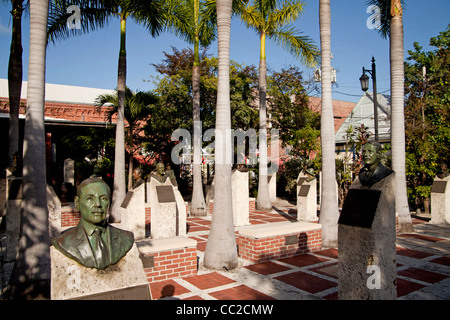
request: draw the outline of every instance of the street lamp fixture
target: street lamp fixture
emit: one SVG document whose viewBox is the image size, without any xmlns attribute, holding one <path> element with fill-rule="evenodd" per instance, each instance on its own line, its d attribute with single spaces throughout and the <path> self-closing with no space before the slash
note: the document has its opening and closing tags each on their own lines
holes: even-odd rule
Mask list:
<svg viewBox="0 0 450 320">
<path fill-rule="evenodd" d="M 359 78 L 361 85 L 361 87 L 362 91 L 366 92 L 368 90 L 369 84 L 369 78 L 365 73 L 365 69 L 363 66 L 363 75 Z"/>
<path fill-rule="evenodd" d="M 368 89 L 369 85 L 369 78 L 366 74 L 367 71 L 370 75 L 371 75 L 373 84 L 373 92 L 374 114 L 374 122 L 375 136 L 375 140 L 378 141 L 378 118 L 377 105 L 378 107 L 377 100 L 376 75 L 376 71 L 375 60 L 373 56 L 372 59 L 372 66 L 371 70 L 365 69 L 363 66 L 363 73 L 361 77 L 359 79 L 361 84 L 361 88 L 365 93 Z"/>
</svg>

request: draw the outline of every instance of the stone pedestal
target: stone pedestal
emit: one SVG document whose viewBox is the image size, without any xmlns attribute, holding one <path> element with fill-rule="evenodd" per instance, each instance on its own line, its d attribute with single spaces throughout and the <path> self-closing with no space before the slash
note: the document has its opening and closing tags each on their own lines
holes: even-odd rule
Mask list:
<svg viewBox="0 0 450 320">
<path fill-rule="evenodd" d="M 161 183 L 152 178 L 151 179 L 147 186 L 148 197 L 151 209 L 151 238 L 153 239 L 187 235 L 186 234 L 186 205 L 180 193 L 177 188 L 171 184 L 170 180 L 166 180 L 165 183 Z"/>
<path fill-rule="evenodd" d="M 449 176 L 443 178 L 435 177 L 431 190 L 431 223 L 438 224 L 450 224 L 450 176 Z"/>
<path fill-rule="evenodd" d="M 61 203 L 58 197 L 53 189 L 50 185 L 47 185 L 47 201 L 49 213 L 49 233 L 50 239 L 59 236 L 65 228 L 62 227 L 61 218 L 62 213 L 61 208 Z"/>
<path fill-rule="evenodd" d="M 75 161 L 69 158 L 64 160 L 64 183 L 70 183 L 73 187 L 75 184 L 74 175 Z"/>
<path fill-rule="evenodd" d="M 50 249 L 51 259 L 51 300 L 66 300 L 70 299 L 79 300 L 151 300 L 151 294 L 144 269 L 135 243 L 128 253 L 117 263 L 108 267 L 104 270 L 100 270 L 93 268 L 87 268 L 68 258 L 61 253 L 52 246 Z"/>
<path fill-rule="evenodd" d="M 338 232 L 338 294 L 340 300 L 383 300 L 396 299 L 397 295 L 396 289 L 395 204 L 394 192 L 395 188 L 394 178 L 395 174 L 393 173 L 371 186 L 362 186 L 358 178 L 354 181 L 344 202 L 342 211 L 339 219 Z"/>
<path fill-rule="evenodd" d="M 297 182 L 297 221 L 318 221 L 317 212 L 317 180 L 301 172 L 298 177 Z"/>
<path fill-rule="evenodd" d="M 269 175 L 268 178 L 269 191 L 270 201 L 272 202 L 276 200 L 276 172 L 275 174 Z"/>
<path fill-rule="evenodd" d="M 233 215 L 234 227 L 249 225 L 249 194 L 248 171 L 244 172 L 238 170 L 234 170 L 232 174 L 232 197 L 233 211 Z"/>
<path fill-rule="evenodd" d="M 145 186 L 145 182 L 134 189 L 128 192 L 124 201 L 121 206 L 126 209 L 126 214 L 123 215 L 121 221 L 121 228 L 133 232 L 135 240 L 144 239 L 145 237 L 145 189 L 146 185 Z"/>
</svg>

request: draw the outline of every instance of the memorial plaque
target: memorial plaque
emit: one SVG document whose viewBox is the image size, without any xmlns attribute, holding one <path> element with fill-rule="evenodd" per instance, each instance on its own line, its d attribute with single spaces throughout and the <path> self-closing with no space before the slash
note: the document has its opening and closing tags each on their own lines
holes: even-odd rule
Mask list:
<svg viewBox="0 0 450 320">
<path fill-rule="evenodd" d="M 154 266 L 154 257 L 153 255 L 149 256 L 143 255 L 145 254 L 140 254 L 139 256 L 143 264 L 143 267 L 146 268 L 153 268 Z"/>
<path fill-rule="evenodd" d="M 285 239 L 285 245 L 290 245 L 299 243 L 298 242 L 298 236 L 296 235 L 292 235 L 290 236 L 286 236 Z"/>
<path fill-rule="evenodd" d="M 122 208 L 127 208 L 134 194 L 134 192 L 132 191 L 128 191 L 125 198 L 124 199 L 124 200 L 121 205 Z"/>
<path fill-rule="evenodd" d="M 298 180 L 297 185 L 300 186 L 304 183 L 302 182 L 305 182 L 307 178 L 305 177 L 300 177 Z"/>
<path fill-rule="evenodd" d="M 445 192 L 447 181 L 434 181 L 431 190 L 431 192 L 438 193 L 445 193 Z"/>
<path fill-rule="evenodd" d="M 156 186 L 156 190 L 159 204 L 160 203 L 175 202 L 175 196 L 173 191 L 173 187 L 170 185 L 166 185 L 162 186 Z"/>
<path fill-rule="evenodd" d="M 344 201 L 342 211 L 339 218 L 338 223 L 351 226 L 356 226 L 364 228 L 371 228 L 378 205 L 378 202 L 382 191 L 375 190 L 355 189 L 350 189 L 347 196 Z"/>
<path fill-rule="evenodd" d="M 311 185 L 302 185 L 300 188 L 298 196 L 306 197 L 308 195 Z"/>
<path fill-rule="evenodd" d="M 150 300 L 152 299 L 148 284 L 141 285 L 115 290 L 99 293 L 77 297 L 69 300 Z"/>
</svg>

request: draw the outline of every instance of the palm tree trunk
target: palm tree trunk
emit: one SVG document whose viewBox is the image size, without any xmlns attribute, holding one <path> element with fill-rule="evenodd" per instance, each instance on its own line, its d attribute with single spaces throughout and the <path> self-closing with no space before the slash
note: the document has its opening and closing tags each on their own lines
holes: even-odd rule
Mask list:
<svg viewBox="0 0 450 320">
<path fill-rule="evenodd" d="M 231 122 L 230 99 L 229 69 L 230 55 L 230 33 L 232 0 L 217 0 L 218 51 L 218 85 L 216 119 L 216 144 L 215 153 L 216 157 L 215 170 L 214 208 L 210 232 L 205 250 L 204 261 L 204 266 L 208 268 L 220 270 L 230 270 L 237 267 L 238 262 L 233 220 L 231 185 L 231 166 L 230 162 L 231 152 Z"/>
<path fill-rule="evenodd" d="M 118 67 L 118 83 L 117 87 L 118 95 L 118 105 L 116 131 L 115 151 L 114 170 L 114 182 L 112 198 L 110 221 L 117 223 L 121 221 L 121 214 L 125 212 L 121 206 L 121 204 L 126 195 L 125 158 L 125 143 L 124 120 L 125 93 L 126 83 L 126 13 L 122 12 L 121 17 L 121 34 L 120 49 Z"/>
<path fill-rule="evenodd" d="M 257 200 L 257 208 L 261 210 L 268 210 L 272 208 L 269 191 L 268 180 L 268 170 L 267 147 L 267 118 L 266 95 L 267 86 L 266 79 L 267 68 L 266 67 L 265 44 L 265 33 L 261 33 L 260 50 L 259 80 L 259 103 L 260 107 L 259 118 L 259 176 Z"/>
<path fill-rule="evenodd" d="M 48 213 L 46 185 L 45 139 L 44 116 L 45 90 L 45 68 L 48 10 L 48 0 L 30 0 L 30 42 L 27 102 L 24 139 L 23 165 L 23 195 L 21 215 L 21 226 L 18 253 L 10 282 L 10 286 L 7 296 L 17 299 L 41 299 L 50 297 L 50 250 Z"/>
<path fill-rule="evenodd" d="M 8 87 L 10 111 L 9 130 L 9 145 L 8 158 L 9 166 L 12 166 L 14 162 L 14 154 L 19 151 L 19 115 L 20 101 L 22 82 L 22 51 L 23 53 L 21 38 L 21 21 L 23 9 L 22 6 L 22 0 L 13 0 L 12 3 L 12 37 L 8 69 Z"/>
<path fill-rule="evenodd" d="M 193 183 L 193 193 L 191 203 L 190 213 L 194 216 L 202 216 L 206 215 L 206 206 L 203 191 L 201 164 L 201 135 L 200 100 L 200 73 L 199 50 L 198 20 L 199 10 L 199 0 L 194 0 L 194 20 L 196 24 L 195 28 L 196 32 L 194 44 L 194 59 L 192 77 L 193 103 Z"/>
<path fill-rule="evenodd" d="M 132 126 L 130 122 L 129 125 L 129 130 L 128 143 L 130 148 L 128 166 L 128 190 L 132 190 L 133 184 L 133 180 L 134 162 L 134 154 L 133 149 L 134 151 L 133 131 L 133 124 Z"/>
<path fill-rule="evenodd" d="M 398 233 L 405 233 L 414 231 L 410 214 L 407 197 L 405 165 L 405 137 L 404 114 L 404 62 L 403 29 L 401 1 L 391 0 L 391 7 L 390 42 L 391 99 L 391 132 L 392 154 L 392 168 L 395 172 L 395 180 L 396 186 L 395 190 L 396 210 L 396 214 L 398 218 Z"/>
<path fill-rule="evenodd" d="M 322 79 L 321 77 L 322 95 L 321 132 L 322 156 L 322 189 L 320 213 L 320 224 L 322 224 L 322 243 L 324 247 L 337 247 L 337 234 L 338 208 L 336 190 L 335 157 L 335 138 L 331 86 L 331 23 L 330 0 L 320 0 L 319 9 L 320 29 L 321 59 L 322 63 L 321 67 Z"/>
</svg>

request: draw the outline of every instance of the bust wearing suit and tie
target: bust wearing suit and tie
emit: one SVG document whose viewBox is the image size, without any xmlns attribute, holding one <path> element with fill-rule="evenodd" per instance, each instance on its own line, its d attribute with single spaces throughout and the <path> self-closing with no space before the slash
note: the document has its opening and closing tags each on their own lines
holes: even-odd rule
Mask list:
<svg viewBox="0 0 450 320">
<path fill-rule="evenodd" d="M 106 218 L 110 204 L 110 190 L 107 184 L 99 177 L 92 177 L 85 180 L 78 186 L 77 195 L 74 200 L 76 207 L 81 211 L 81 220 L 77 226 L 66 231 L 58 237 L 52 239 L 52 245 L 64 255 L 76 261 L 85 267 L 101 269 L 105 269 L 110 265 L 117 263 L 132 248 L 134 241 L 134 236 L 132 232 L 119 229 L 112 226 L 108 223 Z"/>
</svg>

